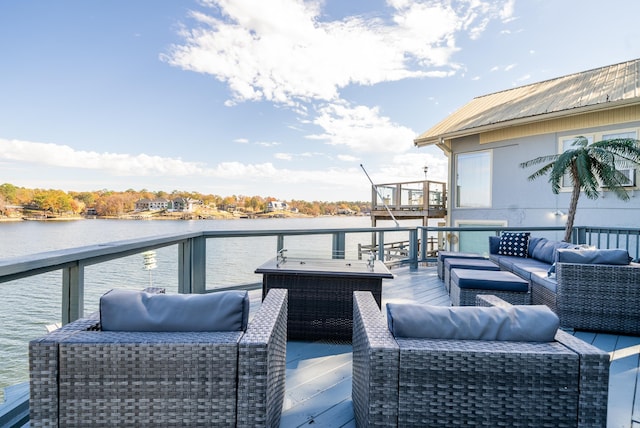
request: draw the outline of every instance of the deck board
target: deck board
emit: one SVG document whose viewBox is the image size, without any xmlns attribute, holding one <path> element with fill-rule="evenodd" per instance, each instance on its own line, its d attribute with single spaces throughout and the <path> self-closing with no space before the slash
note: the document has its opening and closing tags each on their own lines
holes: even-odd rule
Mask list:
<svg viewBox="0 0 640 428">
<path fill-rule="evenodd" d="M 337 427 L 354 428 L 355 422 L 351 397 L 351 346 L 343 344 L 300 342 L 288 342 L 287 351 L 286 394 L 280 428 L 305 427 Z M 608 428 L 640 428 L 640 337 L 605 334 L 577 331 L 574 335 L 612 354 L 609 399 Z M 435 267 L 429 266 L 414 270 L 405 267 L 392 269 L 395 279 L 383 280 L 382 303 L 407 301 L 447 306 L 451 303 L 442 281 L 438 279 Z"/>
</svg>

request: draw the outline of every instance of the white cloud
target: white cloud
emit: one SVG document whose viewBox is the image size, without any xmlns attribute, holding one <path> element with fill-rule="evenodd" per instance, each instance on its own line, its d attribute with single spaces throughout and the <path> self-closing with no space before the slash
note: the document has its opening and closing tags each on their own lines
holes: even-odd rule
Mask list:
<svg viewBox="0 0 640 428">
<path fill-rule="evenodd" d="M 260 141 L 255 143 L 255 144 L 263 147 L 275 147 L 280 145 L 282 143 L 277 142 L 273 142 Z"/>
<path fill-rule="evenodd" d="M 291 154 L 287 153 L 277 153 L 273 156 L 277 159 L 289 161 L 293 159 L 293 157 Z"/>
<path fill-rule="evenodd" d="M 211 7 L 212 13 L 191 12 L 196 26 L 182 30 L 183 43 L 174 45 L 163 59 L 173 65 L 184 69 L 212 75 L 229 86 L 234 102 L 263 99 L 292 106 L 311 100 L 334 100 L 339 98 L 339 89 L 352 84 L 367 85 L 409 78 L 446 76 L 456 72 L 459 66 L 450 59 L 457 50 L 455 38 L 466 32 L 471 38 L 478 38 L 492 19 L 507 19 L 513 12 L 513 0 L 482 2 L 475 0 L 462 0 L 455 2 L 413 2 L 401 0 L 389 0 L 388 4 L 393 10 L 391 21 L 354 16 L 332 21 L 322 20 L 321 2 L 296 0 L 208 0 L 203 3 Z"/>
<path fill-rule="evenodd" d="M 356 168 L 304 169 L 297 170 L 289 169 L 278 169 L 271 163 L 247 164 L 239 162 L 223 162 L 213 166 L 208 166 L 202 163 L 185 161 L 178 159 L 144 154 L 134 155 L 118 153 L 79 151 L 65 145 L 14 140 L 0 139 L 0 161 L 11 161 L 15 170 L 22 162 L 30 172 L 35 167 L 53 167 L 54 171 L 63 168 L 65 172 L 74 169 L 91 171 L 92 177 L 101 177 L 105 180 L 115 176 L 126 177 L 153 177 L 160 176 L 164 179 L 175 177 L 184 177 L 195 179 L 204 177 L 217 179 L 221 182 L 245 182 L 254 183 L 258 182 L 281 183 L 308 183 L 312 186 L 343 185 L 354 180 L 359 173 Z M 276 155 L 277 158 L 287 158 L 288 154 L 281 153 Z M 300 156 L 313 155 L 321 155 L 318 153 L 304 153 Z M 50 180 L 41 176 L 40 180 Z"/>
<path fill-rule="evenodd" d="M 356 162 L 360 160 L 360 158 L 350 155 L 338 154 L 340 155 L 337 155 L 338 160 L 346 162 Z"/>
<path fill-rule="evenodd" d="M 244 138 L 237 138 L 239 139 L 235 139 L 234 142 L 240 144 L 246 144 L 250 141 L 248 139 Z"/>
<path fill-rule="evenodd" d="M 391 158 L 391 162 L 383 166 L 379 172 L 390 182 L 396 181 L 400 182 L 405 181 L 419 181 L 424 179 L 424 166 L 428 167 L 427 179 L 434 181 L 446 181 L 447 169 L 447 162 L 446 158 L 422 151 L 418 154 L 414 152 L 396 155 Z"/>
<path fill-rule="evenodd" d="M 505 67 L 504 71 L 509 71 L 516 67 L 516 64 L 510 64 Z"/>
<path fill-rule="evenodd" d="M 68 168 L 103 170 L 115 175 L 134 175 L 138 176 L 157 175 L 169 175 L 178 176 L 200 174 L 204 171 L 201 163 L 195 162 L 185 162 L 180 159 L 166 158 L 144 154 L 136 155 L 89 151 L 78 151 L 66 145 L 60 145 L 49 143 L 29 142 L 25 141 L 0 139 L 0 159 L 25 162 L 36 164 Z"/>
<path fill-rule="evenodd" d="M 395 153 L 408 151 L 412 146 L 412 142 L 416 135 L 414 131 L 391 121 L 391 119 L 381 115 L 378 108 L 371 108 L 364 106 L 351 106 L 344 103 L 338 103 L 328 104 L 319 109 L 319 115 L 313 122 L 323 129 L 325 133 L 309 135 L 309 139 L 323 140 L 330 145 L 338 146 L 342 145 L 346 146 L 355 152 L 391 152 Z"/>
</svg>

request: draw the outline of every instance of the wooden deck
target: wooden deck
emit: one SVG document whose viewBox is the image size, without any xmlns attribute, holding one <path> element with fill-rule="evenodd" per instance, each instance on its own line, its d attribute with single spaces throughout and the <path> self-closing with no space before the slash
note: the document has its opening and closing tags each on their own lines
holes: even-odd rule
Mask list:
<svg viewBox="0 0 640 428">
<path fill-rule="evenodd" d="M 351 346 L 347 344 L 289 342 L 287 350 L 286 395 L 280 427 L 285 428 L 312 426 L 317 427 L 356 427 L 351 399 Z M 608 422 L 608 428 L 640 428 L 640 337 L 576 332 L 576 336 L 610 353 L 612 357 L 610 373 Z M 413 271 L 404 267 L 391 270 L 396 279 L 383 281 L 382 303 L 402 301 L 422 302 L 437 305 L 451 305 L 443 284 L 438 278 L 435 267 L 423 267 Z"/>
</svg>

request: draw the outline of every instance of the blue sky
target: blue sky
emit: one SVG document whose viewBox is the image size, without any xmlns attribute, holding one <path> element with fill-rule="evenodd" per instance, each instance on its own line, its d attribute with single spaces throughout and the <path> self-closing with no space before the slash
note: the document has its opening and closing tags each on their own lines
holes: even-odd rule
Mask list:
<svg viewBox="0 0 640 428">
<path fill-rule="evenodd" d="M 363 0 L 218 0 L 196 1 L 162 0 L 4 0 L 0 2 L 0 182 L 25 187 L 70 190 L 181 190 L 222 195 L 259 195 L 279 198 L 329 201 L 370 199 L 370 186 L 360 163 L 376 183 L 424 179 L 423 167 L 428 164 L 430 180 L 445 180 L 446 160 L 437 148 L 415 148 L 412 140 L 474 97 L 640 57 L 640 2 L 633 0 L 465 0 L 461 1 Z"/>
</svg>

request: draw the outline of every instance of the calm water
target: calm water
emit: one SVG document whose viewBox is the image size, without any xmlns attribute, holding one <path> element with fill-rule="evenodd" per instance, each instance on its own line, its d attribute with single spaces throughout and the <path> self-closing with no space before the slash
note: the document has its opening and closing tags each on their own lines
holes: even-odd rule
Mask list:
<svg viewBox="0 0 640 428">
<path fill-rule="evenodd" d="M 173 221 L 84 220 L 64 222 L 32 222 L 0 223 L 0 257 L 5 258 L 61 249 L 156 235 L 204 230 L 239 230 L 264 229 L 271 230 L 370 227 L 369 217 L 321 217 L 306 219 L 267 219 L 245 220 Z M 4 387 L 28 380 L 28 340 L 44 335 L 46 324 L 59 323 L 61 308 L 61 272 L 57 271 L 0 285 L 0 402 Z M 143 255 L 137 255 L 85 268 L 85 310 L 87 314 L 97 310 L 99 297 L 111 288 L 127 288 L 140 289 L 150 285 L 165 287 L 168 292 L 177 292 L 177 246 L 157 250 L 157 268 L 149 272 L 143 270 Z M 207 243 L 207 288 L 260 282 L 262 278 L 254 273 L 255 268 L 276 254 L 276 237 L 261 238 L 209 239 Z M 331 236 L 284 238 L 289 255 L 331 257 Z M 357 243 L 370 243 L 370 234 L 347 235 L 347 258 L 356 258 Z M 397 239 L 406 239 L 406 234 L 401 234 Z M 385 237 L 387 242 L 396 237 Z M 407 222 L 403 226 L 413 225 Z"/>
</svg>

